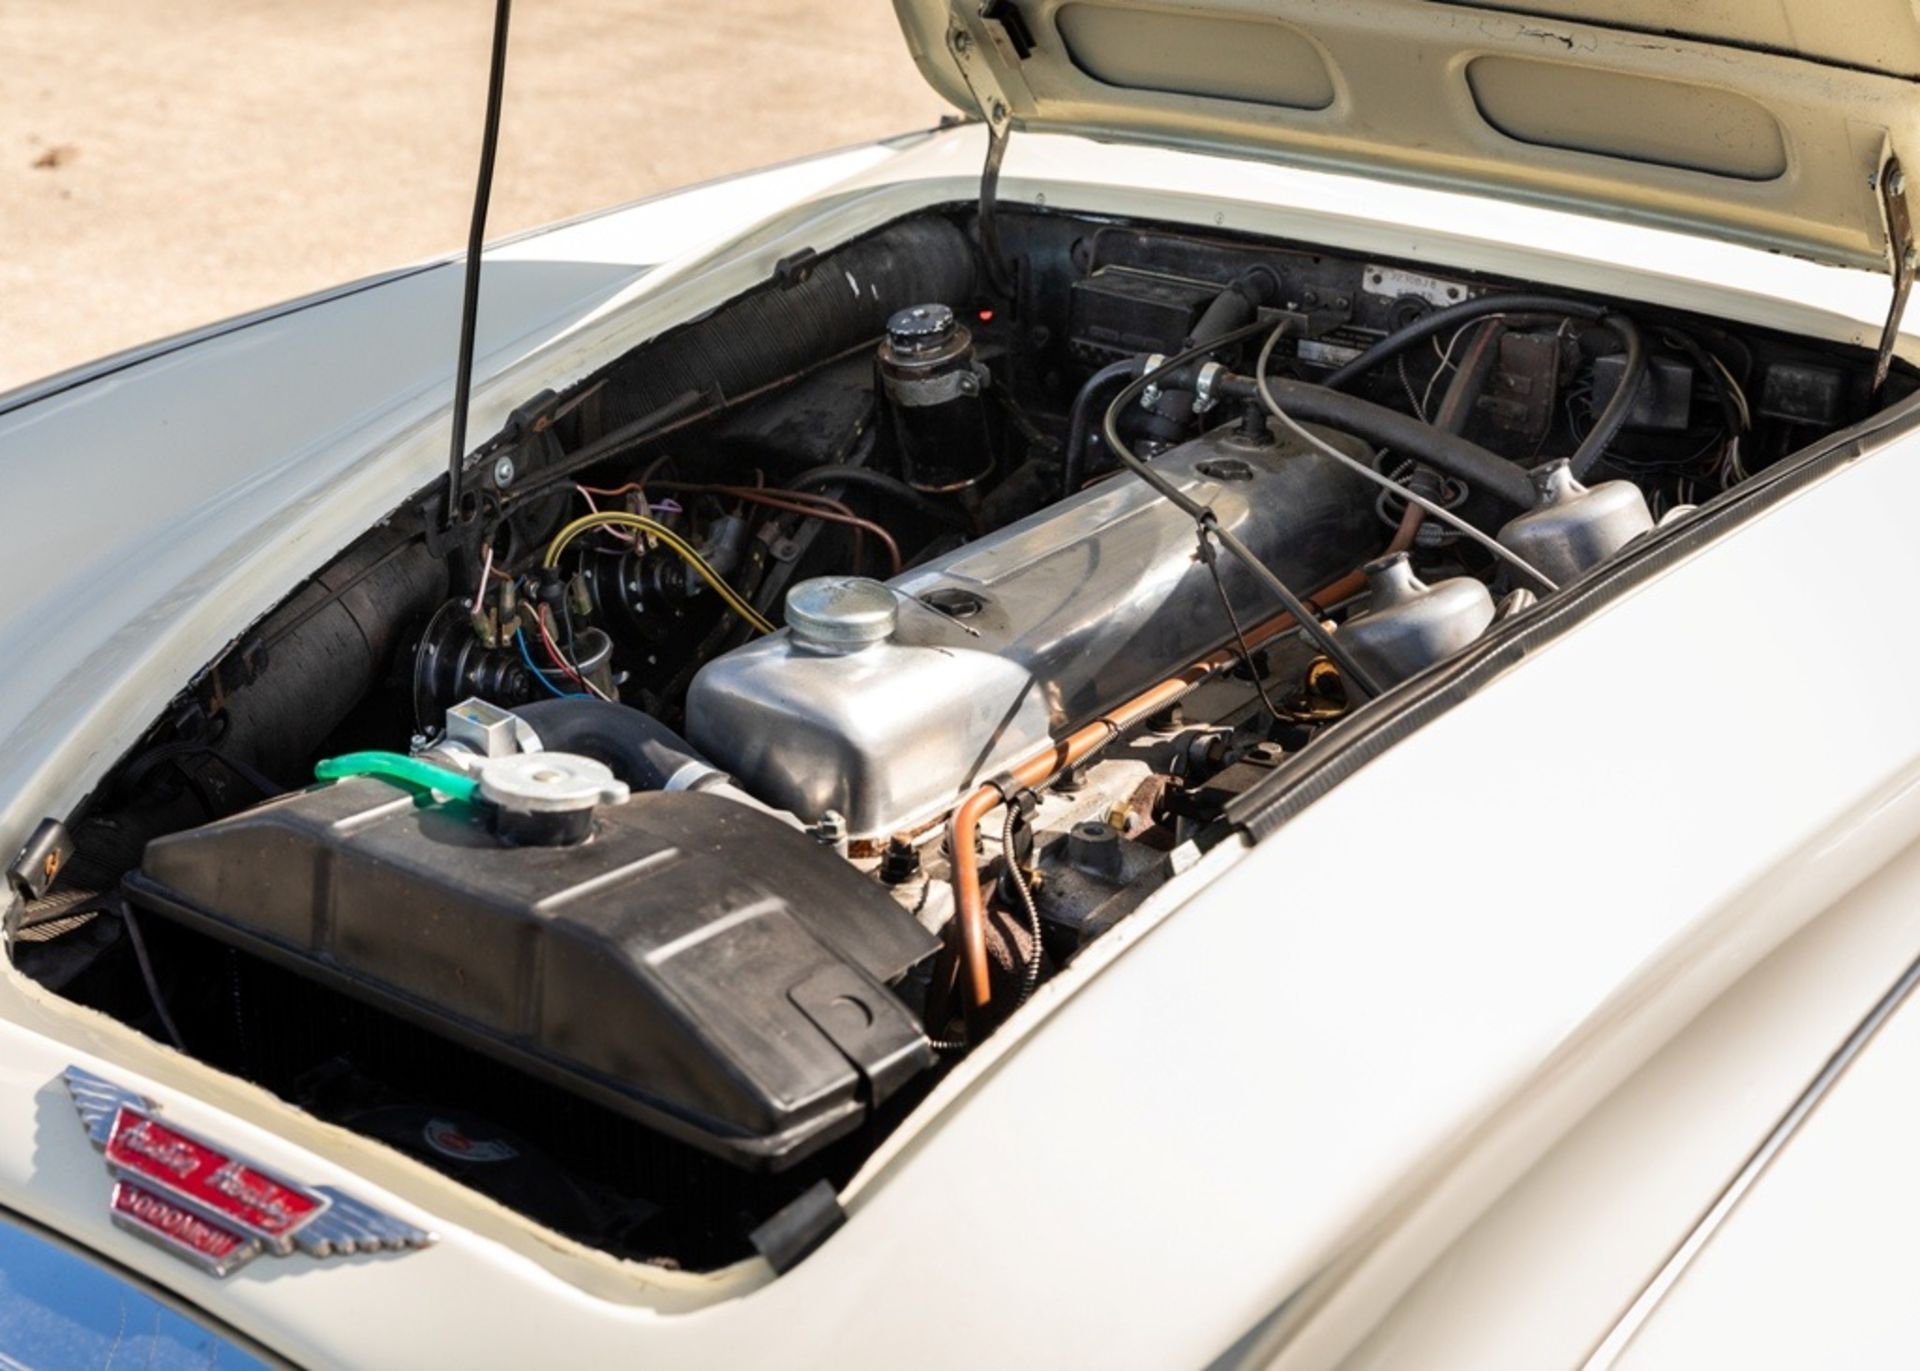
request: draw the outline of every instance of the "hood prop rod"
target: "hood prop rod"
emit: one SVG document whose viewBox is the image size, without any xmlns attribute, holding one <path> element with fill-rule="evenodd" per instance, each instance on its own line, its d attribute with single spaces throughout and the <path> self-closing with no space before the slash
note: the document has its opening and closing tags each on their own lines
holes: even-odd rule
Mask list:
<svg viewBox="0 0 1920 1371">
<path fill-rule="evenodd" d="M 1007 268 L 1001 250 L 996 213 L 998 185 L 1012 121 L 1002 117 L 988 124 L 988 146 L 980 182 L 980 194 L 977 220 L 982 255 L 991 287 L 1011 304 L 1016 304 L 1016 283 Z"/>
<path fill-rule="evenodd" d="M 1920 253 L 1916 249 L 1908 210 L 1904 172 L 1897 157 L 1889 154 L 1876 178 L 1870 180 L 1880 197 L 1894 291 L 1876 352 L 1871 392 L 1877 397 L 1888 376 L 1916 266 L 1920 264 Z"/>
<path fill-rule="evenodd" d="M 444 528 L 451 532 L 460 519 L 466 440 L 484 240 L 497 147 L 503 91 L 511 0 L 496 0 L 488 84 L 478 176 L 467 242 L 452 417 Z"/>
</svg>

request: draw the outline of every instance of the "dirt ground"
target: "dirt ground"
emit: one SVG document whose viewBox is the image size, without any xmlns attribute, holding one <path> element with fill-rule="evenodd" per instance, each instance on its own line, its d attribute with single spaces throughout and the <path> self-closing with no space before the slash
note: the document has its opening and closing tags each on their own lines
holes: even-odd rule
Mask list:
<svg viewBox="0 0 1920 1371">
<path fill-rule="evenodd" d="M 485 0 L 2 0 L 0 25 L 0 390 L 131 345 L 461 245 L 474 183 L 492 5 Z M 886 0 L 723 0 L 706 6 L 655 0 L 522 0 L 515 8 L 502 136 L 488 235 L 496 236 L 690 182 L 933 123 L 946 109 L 916 75 Z"/>
</svg>

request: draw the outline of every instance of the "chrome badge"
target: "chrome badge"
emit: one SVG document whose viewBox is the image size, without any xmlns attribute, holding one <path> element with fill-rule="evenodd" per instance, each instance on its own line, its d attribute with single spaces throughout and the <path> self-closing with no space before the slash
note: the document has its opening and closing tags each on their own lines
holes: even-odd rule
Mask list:
<svg viewBox="0 0 1920 1371">
<path fill-rule="evenodd" d="M 221 1278 L 263 1252 L 286 1257 L 296 1250 L 317 1258 L 366 1252 L 412 1250 L 434 1243 L 435 1235 L 365 1204 L 331 1186 L 309 1187 L 279 1176 L 199 1134 L 161 1120 L 153 1102 L 78 1067 L 69 1067 L 61 1074 L 90 1140 L 103 1152 L 114 1183 L 108 1206 L 114 1224 Z"/>
</svg>

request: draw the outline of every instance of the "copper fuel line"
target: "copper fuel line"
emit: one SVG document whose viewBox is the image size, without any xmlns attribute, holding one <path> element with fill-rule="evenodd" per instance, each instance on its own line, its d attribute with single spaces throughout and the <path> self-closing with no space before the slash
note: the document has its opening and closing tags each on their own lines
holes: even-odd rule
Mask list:
<svg viewBox="0 0 1920 1371">
<path fill-rule="evenodd" d="M 1036 788 L 1220 672 L 1240 663 L 1240 643 L 1230 643 L 1065 736 L 1028 755 L 1000 776 L 976 788 L 955 809 L 949 821 L 948 847 L 965 991 L 963 1005 L 970 1040 L 983 1037 L 991 998 L 986 914 L 975 844 L 981 820 L 1018 790 Z M 1366 589 L 1365 572 L 1356 569 L 1308 597 L 1314 605 L 1341 601 Z M 1248 630 L 1244 642 L 1249 651 L 1298 626 L 1295 616 L 1284 612 Z M 1406 517 L 1383 555 L 1404 551 L 1411 543 L 1419 521 Z M 945 984 L 945 978 L 936 974 L 935 985 Z"/>
</svg>

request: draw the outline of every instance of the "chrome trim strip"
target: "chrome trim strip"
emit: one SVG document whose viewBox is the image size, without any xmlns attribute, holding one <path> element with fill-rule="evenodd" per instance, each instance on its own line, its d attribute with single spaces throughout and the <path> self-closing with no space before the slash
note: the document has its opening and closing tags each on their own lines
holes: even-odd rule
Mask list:
<svg viewBox="0 0 1920 1371">
<path fill-rule="evenodd" d="M 1606 1371 L 1611 1368 L 1729 1216 L 1862 1051 L 1920 983 L 1920 957 L 1915 960 L 1854 1028 L 1777 1122 L 1582 1364 L 1582 1371 Z"/>
</svg>

